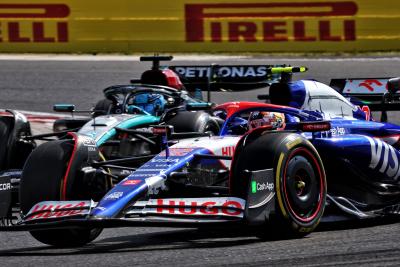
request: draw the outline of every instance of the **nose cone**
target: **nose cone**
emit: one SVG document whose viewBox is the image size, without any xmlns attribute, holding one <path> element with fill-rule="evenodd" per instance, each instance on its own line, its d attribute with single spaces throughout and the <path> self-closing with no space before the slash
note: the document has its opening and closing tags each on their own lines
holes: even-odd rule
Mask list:
<svg viewBox="0 0 400 267">
<path fill-rule="evenodd" d="M 148 192 L 148 186 L 144 179 L 131 179 L 127 178 L 121 182 L 110 191 L 109 191 L 92 211 L 90 215 L 91 217 L 100 218 L 115 218 L 121 216 L 121 212 L 128 206 L 136 201 L 143 196 Z"/>
</svg>

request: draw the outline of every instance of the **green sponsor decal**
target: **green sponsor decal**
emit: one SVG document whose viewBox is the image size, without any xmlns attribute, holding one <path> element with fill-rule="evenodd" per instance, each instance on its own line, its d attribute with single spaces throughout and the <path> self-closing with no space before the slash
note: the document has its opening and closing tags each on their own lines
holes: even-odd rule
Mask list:
<svg viewBox="0 0 400 267">
<path fill-rule="evenodd" d="M 257 182 L 256 181 L 252 181 L 251 188 L 252 186 L 252 193 L 256 193 L 257 191 Z"/>
</svg>

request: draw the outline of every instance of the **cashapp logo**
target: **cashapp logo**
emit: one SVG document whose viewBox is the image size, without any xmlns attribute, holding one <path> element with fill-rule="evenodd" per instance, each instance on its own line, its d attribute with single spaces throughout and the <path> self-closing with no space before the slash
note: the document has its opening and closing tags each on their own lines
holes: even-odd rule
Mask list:
<svg viewBox="0 0 400 267">
<path fill-rule="evenodd" d="M 64 4 L 0 4 L 0 42 L 19 43 L 43 43 L 68 42 L 68 23 L 66 20 L 70 13 L 70 8 Z"/>
<path fill-rule="evenodd" d="M 248 42 L 278 42 L 301 41 L 306 42 L 329 41 L 341 42 L 342 41 L 356 41 L 356 23 L 353 16 L 357 14 L 358 8 L 356 3 L 351 1 L 333 2 L 322 2 L 248 3 L 185 4 L 186 36 L 186 42 L 237 42 L 241 41 Z"/>
</svg>

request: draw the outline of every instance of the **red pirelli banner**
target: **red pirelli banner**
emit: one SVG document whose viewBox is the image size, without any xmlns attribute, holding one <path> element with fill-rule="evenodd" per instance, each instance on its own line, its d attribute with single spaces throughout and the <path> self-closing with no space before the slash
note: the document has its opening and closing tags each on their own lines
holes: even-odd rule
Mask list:
<svg viewBox="0 0 400 267">
<path fill-rule="evenodd" d="M 172 1 L 158 0 L 115 0 L 111 1 L 75 0 L 0 0 L 0 52 L 39 52 L 50 53 L 55 52 L 88 53 L 111 52 L 127 53 L 146 52 L 202 52 L 206 53 L 225 52 L 321 52 L 388 51 L 400 49 L 400 34 L 398 29 L 400 24 L 400 0 L 355 0 L 351 1 L 291 0 L 176 0 Z"/>
</svg>

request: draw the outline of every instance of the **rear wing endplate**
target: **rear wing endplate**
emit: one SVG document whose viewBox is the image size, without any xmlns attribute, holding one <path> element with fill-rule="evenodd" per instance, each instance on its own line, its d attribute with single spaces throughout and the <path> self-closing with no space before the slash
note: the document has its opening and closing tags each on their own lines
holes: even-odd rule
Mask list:
<svg viewBox="0 0 400 267">
<path fill-rule="evenodd" d="M 352 103 L 358 105 L 367 105 L 371 111 L 382 111 L 381 121 L 387 121 L 387 116 L 386 111 L 396 111 L 400 110 L 400 96 L 399 92 L 400 86 L 400 78 L 357 78 L 331 79 L 330 86 L 346 97 L 349 97 Z"/>
<path fill-rule="evenodd" d="M 382 102 L 384 95 L 390 95 L 390 102 L 394 101 L 400 97 L 399 90 L 400 83 L 399 85 L 400 78 L 392 78 L 387 77 L 383 78 L 353 78 L 335 79 L 331 79 L 330 86 L 346 97 L 351 97 L 356 98 L 362 101 L 366 101 L 366 104 L 373 104 L 367 102 Z"/>
<path fill-rule="evenodd" d="M 388 92 L 387 88 L 387 84 L 390 78 L 388 76 L 383 78 L 353 78 L 335 79 L 331 79 L 330 86 L 339 92 L 344 96 L 355 97 L 368 101 L 381 100 L 383 95 Z"/>
</svg>

